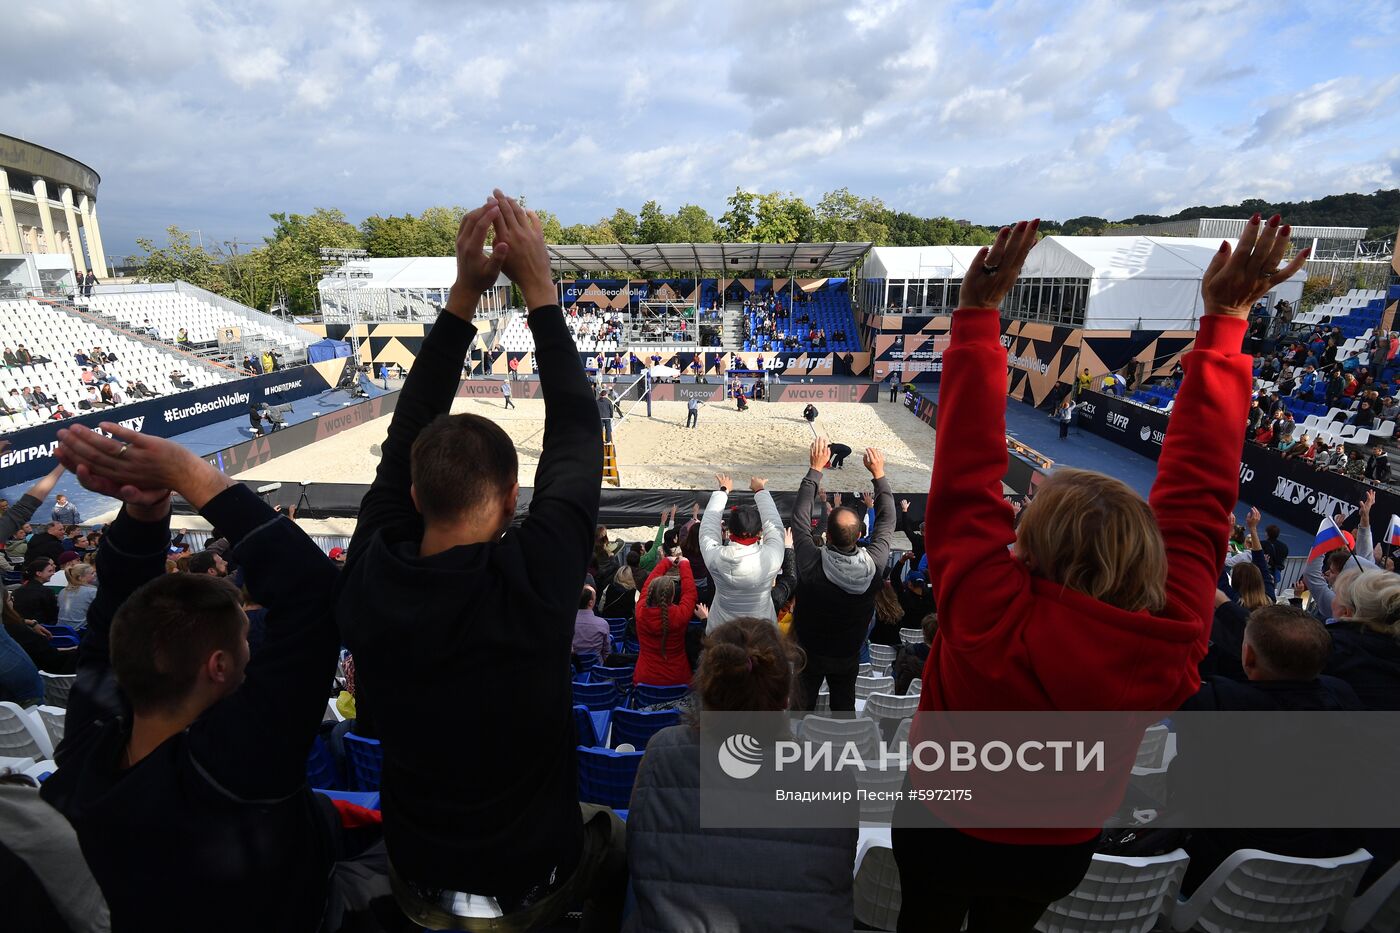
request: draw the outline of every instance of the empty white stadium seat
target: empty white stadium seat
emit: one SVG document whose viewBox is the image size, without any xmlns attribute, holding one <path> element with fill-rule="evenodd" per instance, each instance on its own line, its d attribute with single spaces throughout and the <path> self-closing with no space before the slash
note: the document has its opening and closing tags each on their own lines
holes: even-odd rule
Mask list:
<svg viewBox="0 0 1400 933">
<path fill-rule="evenodd" d="M 835 754 L 839 757 L 840 747 L 847 743 L 854 743 L 864 761 L 878 757 L 880 737 L 878 725 L 873 719 L 862 717 L 847 719 L 807 715 L 801 720 L 800 739 L 816 744 L 831 742 L 835 748 Z"/>
<path fill-rule="evenodd" d="M 1187 900 L 1174 903 L 1170 916 L 1171 927 L 1177 931 L 1200 929 L 1215 933 L 1318 933 L 1339 920 L 1372 857 L 1364 848 L 1344 857 L 1325 859 L 1290 858 L 1248 848 L 1231 854 Z"/>
<path fill-rule="evenodd" d="M 902 899 L 899 875 L 891 845 L 888 829 L 881 831 L 877 830 L 868 837 L 863 830 L 856 858 L 853 894 L 855 918 L 861 923 L 879 930 L 896 930 Z"/>
<path fill-rule="evenodd" d="M 1188 863 L 1188 856 L 1184 850 L 1178 849 L 1162 856 L 1136 858 L 1118 857 L 1095 854 L 1084 878 L 1072 893 L 1050 905 L 1035 926 L 1042 933 L 1146 933 L 1156 925 L 1164 909 L 1173 902 Z"/>
<path fill-rule="evenodd" d="M 23 709 L 14 702 L 0 702 L 0 756 L 42 759 L 52 758 L 53 746 L 38 714 Z"/>
</svg>

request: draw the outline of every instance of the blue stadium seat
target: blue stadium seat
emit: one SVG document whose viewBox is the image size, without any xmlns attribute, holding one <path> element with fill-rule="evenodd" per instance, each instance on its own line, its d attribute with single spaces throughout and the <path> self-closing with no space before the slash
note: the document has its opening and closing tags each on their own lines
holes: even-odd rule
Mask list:
<svg viewBox="0 0 1400 933">
<path fill-rule="evenodd" d="M 70 626 L 65 624 L 54 624 L 46 626 L 51 635 L 56 636 L 60 635 L 77 639 L 79 637 L 77 631 Z"/>
<path fill-rule="evenodd" d="M 49 641 L 49 645 L 53 648 L 57 649 L 70 648 L 77 648 L 79 645 L 79 641 L 75 636 L 61 635 L 55 635 Z"/>
<path fill-rule="evenodd" d="M 578 671 L 582 673 L 590 670 L 599 663 L 600 659 L 596 653 L 589 652 L 585 652 L 574 655 L 575 666 Z"/>
<path fill-rule="evenodd" d="M 574 703 L 583 705 L 594 711 L 609 710 L 619 704 L 620 696 L 616 684 L 609 679 L 602 682 L 589 682 L 574 680 L 572 686 Z"/>
<path fill-rule="evenodd" d="M 307 783 L 312 787 L 338 791 L 344 785 L 334 758 L 324 739 L 318 735 L 313 740 L 307 761 Z"/>
<path fill-rule="evenodd" d="M 636 779 L 637 771 L 644 753 L 640 751 L 628 752 L 618 752 L 610 749 L 579 746 L 577 750 L 578 758 L 579 801 L 607 806 L 616 809 L 629 808 L 631 793 Z"/>
<path fill-rule="evenodd" d="M 630 744 L 639 751 L 645 749 L 648 741 L 656 732 L 679 723 L 680 715 L 678 710 L 643 711 L 618 708 L 613 712 L 611 733 L 608 744 L 612 749 L 621 744 Z"/>
<path fill-rule="evenodd" d="M 379 791 L 382 768 L 383 754 L 381 743 L 377 740 L 363 737 L 347 732 L 344 737 L 346 753 L 351 772 L 351 789 L 362 791 Z"/>
<path fill-rule="evenodd" d="M 630 706 L 634 709 L 643 709 L 649 706 L 667 703 L 673 703 L 685 697 L 689 692 L 689 685 L 662 686 L 645 684 L 635 684 L 632 693 Z"/>
<path fill-rule="evenodd" d="M 620 693 L 625 693 L 631 685 L 634 670 L 634 666 L 614 666 L 598 665 L 591 669 L 589 673 L 589 682 L 598 683 L 607 680 L 616 684 Z"/>
<path fill-rule="evenodd" d="M 573 707 L 577 738 L 576 744 L 592 747 L 601 744 L 590 709 L 585 705 L 576 703 Z"/>
<path fill-rule="evenodd" d="M 377 791 L 370 792 L 341 791 L 315 787 L 315 792 L 333 800 L 340 800 L 373 810 L 380 810 L 380 795 Z"/>
<path fill-rule="evenodd" d="M 624 618 L 608 618 L 607 621 L 609 625 L 611 635 L 615 638 L 624 636 L 627 628 L 627 620 Z"/>
<path fill-rule="evenodd" d="M 23 575 L 22 571 L 3 571 L 3 582 L 5 586 L 16 586 L 23 583 Z"/>
</svg>

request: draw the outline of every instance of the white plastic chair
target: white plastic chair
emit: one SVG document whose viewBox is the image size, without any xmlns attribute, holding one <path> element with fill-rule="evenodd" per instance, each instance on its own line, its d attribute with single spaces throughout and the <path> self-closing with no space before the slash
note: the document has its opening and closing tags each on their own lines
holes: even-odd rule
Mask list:
<svg viewBox="0 0 1400 933">
<path fill-rule="evenodd" d="M 66 709 L 44 705 L 35 708 L 55 750 L 63 739 L 66 716 Z"/>
<path fill-rule="evenodd" d="M 25 757 L 39 759 L 52 758 L 53 746 L 38 714 L 32 715 L 14 702 L 0 702 L 0 755 L 7 757 Z"/>
<path fill-rule="evenodd" d="M 856 680 L 856 698 L 861 699 L 867 699 L 874 693 L 892 690 L 894 683 L 894 678 L 886 675 L 859 675 Z"/>
<path fill-rule="evenodd" d="M 880 692 L 870 694 L 866 699 L 863 715 L 873 720 L 892 719 L 900 720 L 912 717 L 917 710 L 920 698 L 917 694 L 901 696 L 891 693 Z"/>
<path fill-rule="evenodd" d="M 882 839 L 863 839 L 857 852 L 853 892 L 855 919 L 868 926 L 881 930 L 895 930 L 902 902 L 899 874 L 888 838 Z"/>
<path fill-rule="evenodd" d="M 901 721 L 896 729 L 894 734 L 889 744 L 890 749 L 896 749 L 901 743 L 909 743 L 912 727 L 912 717 Z"/>
<path fill-rule="evenodd" d="M 907 689 L 906 695 L 920 695 L 922 688 L 922 678 L 916 678 L 911 681 Z"/>
<path fill-rule="evenodd" d="M 835 757 L 839 757 L 842 747 L 847 743 L 854 743 L 863 760 L 875 759 L 878 754 L 880 735 L 878 725 L 874 720 L 863 717 L 848 718 L 837 718 L 809 715 L 803 718 L 799 734 L 801 739 L 816 744 L 827 742 L 833 743 Z"/>
<path fill-rule="evenodd" d="M 1340 927 L 1341 933 L 1360 933 L 1364 930 L 1370 933 L 1397 933 L 1400 929 L 1400 863 L 1396 863 L 1369 887 L 1365 892 L 1354 899 L 1345 914 Z"/>
<path fill-rule="evenodd" d="M 918 628 L 900 628 L 900 635 L 902 640 L 905 645 L 916 645 L 923 644 L 924 640 L 924 634 L 922 629 Z"/>
<path fill-rule="evenodd" d="M 865 760 L 864 769 L 855 771 L 857 787 L 875 796 L 862 796 L 859 801 L 861 822 L 887 824 L 891 822 L 896 804 L 895 794 L 903 788 L 904 770 L 897 766 L 883 767 L 879 760 Z"/>
<path fill-rule="evenodd" d="M 894 662 L 897 651 L 896 647 L 880 644 L 871 644 L 869 648 L 871 661 L 877 670 L 884 671 Z"/>
<path fill-rule="evenodd" d="M 76 674 L 53 674 L 48 672 L 40 671 L 45 687 L 45 704 L 52 707 L 66 708 L 71 689 L 76 679 Z"/>
<path fill-rule="evenodd" d="M 1372 857 L 1365 848 L 1338 858 L 1305 859 L 1281 856 L 1254 849 L 1243 849 L 1231 854 L 1187 900 L 1174 903 L 1169 923 L 1176 932 L 1200 928 L 1212 933 L 1320 933 L 1342 914 Z"/>
<path fill-rule="evenodd" d="M 1161 856 L 1136 858 L 1095 855 L 1082 881 L 1072 893 L 1050 905 L 1034 927 L 1042 933 L 1145 933 L 1156 925 L 1165 907 L 1173 902 L 1189 860 L 1184 850 L 1179 849 Z"/>
</svg>

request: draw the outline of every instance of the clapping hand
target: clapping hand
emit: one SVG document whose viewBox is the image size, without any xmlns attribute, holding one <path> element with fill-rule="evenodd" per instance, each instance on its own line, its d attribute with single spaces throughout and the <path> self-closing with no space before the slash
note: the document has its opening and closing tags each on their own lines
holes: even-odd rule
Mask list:
<svg viewBox="0 0 1400 933">
<path fill-rule="evenodd" d="M 498 188 L 493 193 L 499 209 L 495 224 L 495 251 L 506 249 L 502 267 L 511 280 L 520 286 L 527 305 L 531 309 L 557 303 L 558 299 L 552 280 L 549 256 L 545 245 L 541 221 L 533 211 L 527 211 Z"/>
<path fill-rule="evenodd" d="M 726 474 L 716 474 L 716 479 L 718 487 L 726 493 L 732 492 L 733 486 L 730 476 Z"/>
<path fill-rule="evenodd" d="M 750 480 L 750 489 L 752 493 L 757 493 L 764 490 L 768 479 L 762 477 L 752 476 Z"/>
<path fill-rule="evenodd" d="M 1013 227 L 1005 227 L 1000 230 L 992 246 L 981 248 L 970 265 L 962 283 L 959 300 L 960 307 L 990 309 L 998 308 L 1018 277 L 1027 255 L 1037 241 L 1038 220 L 1020 221 Z"/>
<path fill-rule="evenodd" d="M 455 245 L 457 270 L 457 277 L 445 309 L 451 313 L 470 321 L 481 295 L 495 285 L 509 252 L 508 243 L 498 241 L 489 256 L 484 251 L 486 234 L 501 213 L 496 198 L 490 198 L 481 206 L 467 213 L 460 222 Z"/>
<path fill-rule="evenodd" d="M 884 477 L 884 459 L 883 454 L 878 448 L 866 448 L 863 458 L 863 463 L 866 468 L 871 474 L 873 479 L 877 480 Z"/>
<path fill-rule="evenodd" d="M 828 443 L 825 438 L 817 437 L 811 444 L 809 456 L 809 465 L 811 469 L 819 471 L 824 469 L 830 459 L 830 452 Z"/>
<path fill-rule="evenodd" d="M 1301 249 L 1283 269 L 1277 267 L 1287 251 L 1291 227 L 1282 223 L 1279 215 L 1275 214 L 1263 225 L 1257 212 L 1250 220 L 1233 251 L 1228 242 L 1222 242 L 1203 275 L 1201 290 L 1205 314 L 1217 314 L 1246 319 L 1253 304 L 1277 286 L 1292 277 L 1303 265 L 1310 253 L 1310 248 Z"/>
</svg>

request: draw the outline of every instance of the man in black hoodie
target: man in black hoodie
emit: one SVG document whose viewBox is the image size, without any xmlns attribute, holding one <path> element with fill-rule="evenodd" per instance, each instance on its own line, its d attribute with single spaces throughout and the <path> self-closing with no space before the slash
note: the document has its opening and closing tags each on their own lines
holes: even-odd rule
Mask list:
<svg viewBox="0 0 1400 933">
<path fill-rule="evenodd" d="M 89 489 L 124 501 L 103 539 L 96 558 L 102 585 L 91 607 L 54 772 L 40 795 L 72 822 L 89 866 L 107 897 L 116 931 L 253 930 L 315 931 L 321 928 L 336 845 L 334 810 L 306 786 L 306 758 L 323 716 L 339 644 L 328 600 L 337 574 L 315 543 L 251 491 L 177 444 L 104 422 L 110 437 L 79 427 L 59 431 L 59 458 Z M 266 608 L 265 637 L 251 660 L 240 590 L 216 576 L 165 573 L 173 490 L 230 537 L 251 597 Z M 212 891 L 228 894 L 211 905 Z"/>
<path fill-rule="evenodd" d="M 826 440 L 818 437 L 811 446 L 808 472 L 798 488 L 792 520 L 798 579 L 794 624 L 797 639 L 808 656 L 801 677 L 804 709 L 813 710 L 823 679 L 829 684 L 832 711 L 853 711 L 860 653 L 872 617 L 876 595 L 883 584 L 883 571 L 889 554 L 895 523 L 895 509 L 880 450 L 868 448 L 863 463 L 871 473 L 876 497 L 876 516 L 868 547 L 856 544 L 864 530 L 856 512 L 844 507 L 834 508 L 827 520 L 825 547 L 817 546 L 810 518 L 816 492 L 831 454 Z"/>
<path fill-rule="evenodd" d="M 621 822 L 612 812 L 585 806 L 580 814 L 569 663 L 577 604 L 594 542 L 603 461 L 599 410 L 558 305 L 539 219 L 499 193 L 464 218 L 457 239 L 458 279 L 403 385 L 374 483 L 363 500 L 337 602 L 337 619 L 356 662 L 358 708 L 372 711 L 384 753 L 381 793 L 385 838 L 399 904 L 412 919 L 429 928 L 472 929 L 521 929 L 548 922 L 591 894 L 585 921 L 616 922 L 625 888 L 620 861 Z M 518 492 L 516 454 L 509 436 L 490 420 L 472 414 L 448 415 L 475 331 L 471 321 L 480 296 L 503 271 L 520 287 L 527 304 L 545 410 L 544 440 L 527 518 L 512 528 Z M 473 717 L 456 738 L 444 740 L 442 715 Z M 496 231 L 492 256 L 482 254 L 486 231 Z"/>
</svg>

